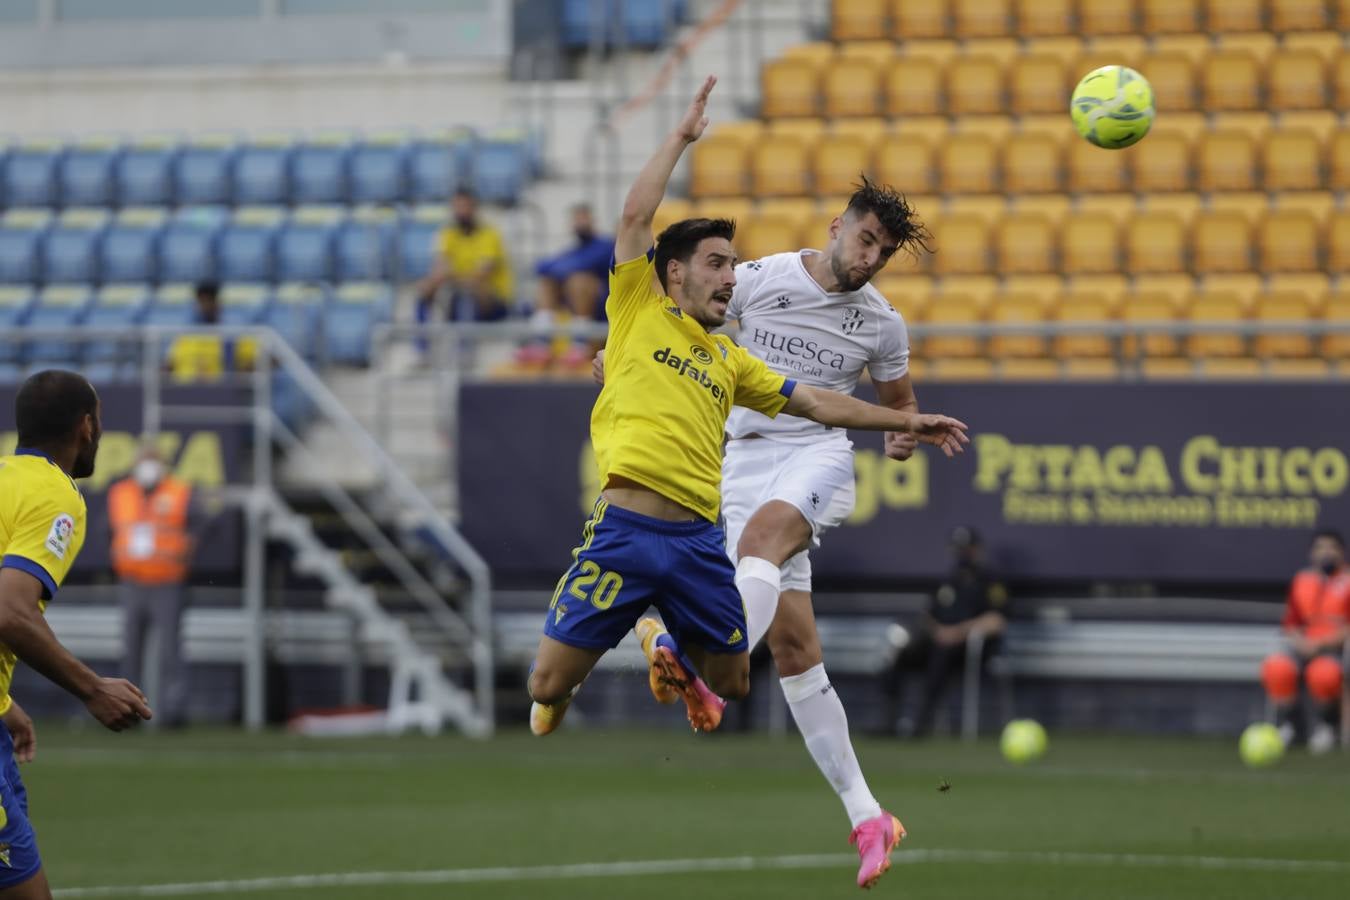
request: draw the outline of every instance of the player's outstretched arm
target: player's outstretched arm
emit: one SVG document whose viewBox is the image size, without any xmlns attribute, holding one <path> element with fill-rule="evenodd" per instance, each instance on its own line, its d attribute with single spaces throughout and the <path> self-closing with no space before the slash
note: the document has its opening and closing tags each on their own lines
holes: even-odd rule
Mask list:
<svg viewBox="0 0 1350 900">
<path fill-rule="evenodd" d="M 43 584 L 29 574 L 14 567 L 0 568 L 0 641 L 32 668 L 80 699 L 93 716 L 108 728 L 116 731 L 129 727 L 137 721 L 152 718 L 145 696 L 134 685 L 124 679 L 100 677 L 80 661 L 59 642 L 39 610 Z"/>
<path fill-rule="evenodd" d="M 716 76 L 709 76 L 694 98 L 681 121 L 663 141 L 657 150 L 644 166 L 629 191 L 619 221 L 614 252 L 616 261 L 621 263 L 640 257 L 652 246 L 653 238 L 651 226 L 657 209 L 663 198 L 671 175 L 686 147 L 700 138 L 707 125 L 706 106 L 708 98 L 716 82 Z"/>
<path fill-rule="evenodd" d="M 969 443 L 966 424 L 944 415 L 911 413 L 870 404 L 838 392 L 797 384 L 782 411 L 834 427 L 876 431 L 906 432 L 915 435 L 919 441 L 937 446 L 949 457 L 963 451 L 963 445 Z"/>
</svg>

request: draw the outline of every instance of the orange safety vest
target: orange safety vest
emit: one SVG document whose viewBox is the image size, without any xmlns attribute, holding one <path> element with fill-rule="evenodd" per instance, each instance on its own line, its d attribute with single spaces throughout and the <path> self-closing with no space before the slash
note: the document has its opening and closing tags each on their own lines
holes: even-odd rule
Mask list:
<svg viewBox="0 0 1350 900">
<path fill-rule="evenodd" d="M 121 579 L 139 584 L 154 585 L 181 583 L 186 579 L 191 544 L 188 521 L 191 487 L 171 477 L 166 477 L 148 494 L 132 477 L 121 480 L 111 487 L 108 494 L 108 509 L 112 532 L 112 562 L 114 570 Z"/>
<path fill-rule="evenodd" d="M 1329 577 L 1316 570 L 1303 570 L 1296 575 L 1290 587 L 1283 624 L 1285 628 L 1300 629 L 1308 639 L 1317 639 L 1330 635 L 1344 626 L 1350 616 L 1350 571 L 1343 567 Z"/>
</svg>

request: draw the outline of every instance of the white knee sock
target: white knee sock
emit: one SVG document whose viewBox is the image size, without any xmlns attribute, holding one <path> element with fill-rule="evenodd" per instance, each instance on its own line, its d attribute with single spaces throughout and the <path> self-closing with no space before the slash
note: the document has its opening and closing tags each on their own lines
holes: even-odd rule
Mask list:
<svg viewBox="0 0 1350 900">
<path fill-rule="evenodd" d="M 780 590 L 780 568 L 767 560 L 756 557 L 745 557 L 740 560 L 736 567 L 735 582 L 741 596 L 747 618 L 749 647 L 752 651 L 767 632 L 775 616 Z"/>
<path fill-rule="evenodd" d="M 798 675 L 781 678 L 780 683 L 799 730 L 813 759 L 842 800 L 853 827 L 881 814 L 881 809 L 866 783 L 850 741 L 846 714 L 841 701 L 830 683 L 823 664 L 819 664 Z"/>
</svg>

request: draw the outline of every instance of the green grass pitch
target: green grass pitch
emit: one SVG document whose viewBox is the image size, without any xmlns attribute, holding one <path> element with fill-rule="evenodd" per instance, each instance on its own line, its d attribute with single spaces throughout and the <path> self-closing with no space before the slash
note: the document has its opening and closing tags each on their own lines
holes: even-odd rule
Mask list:
<svg viewBox="0 0 1350 900">
<path fill-rule="evenodd" d="M 796 737 L 567 731 L 542 740 L 514 732 L 482 744 L 455 737 L 327 740 L 218 731 L 116 735 L 40 726 L 38 760 L 25 768 L 34 823 L 57 898 L 236 896 L 246 898 L 584 898 L 840 898 L 857 896 L 844 812 Z M 1236 742 L 1052 735 L 1049 757 L 1024 769 L 1005 764 L 993 743 L 858 741 L 858 751 L 874 791 L 911 832 L 873 895 L 913 898 L 1341 898 L 1350 896 L 1350 754 L 1313 759 L 1296 752 L 1272 770 L 1248 771 L 1237 760 Z M 363 883 L 245 881 L 372 872 Z M 619 864 L 590 871 L 540 869 L 585 863 Z M 693 871 L 682 860 L 716 860 L 717 871 Z M 173 883 L 189 884 L 185 889 L 133 889 Z M 633 861 L 656 861 L 654 875 Z"/>
</svg>

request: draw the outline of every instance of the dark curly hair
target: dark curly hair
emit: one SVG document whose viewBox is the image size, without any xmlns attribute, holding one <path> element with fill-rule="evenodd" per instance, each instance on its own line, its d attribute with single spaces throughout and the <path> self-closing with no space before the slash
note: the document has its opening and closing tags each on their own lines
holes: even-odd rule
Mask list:
<svg viewBox="0 0 1350 900">
<path fill-rule="evenodd" d="M 895 239 L 900 248 L 915 256 L 922 252 L 933 253 L 930 243 L 932 236 L 904 195 L 892 186 L 874 183 L 862 174 L 844 212 L 860 217 L 870 212 L 875 214 L 882 227 Z"/>
</svg>

